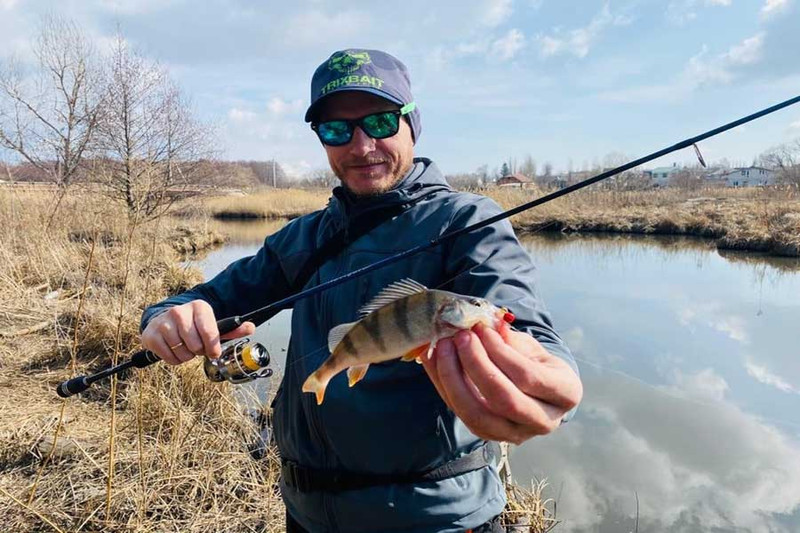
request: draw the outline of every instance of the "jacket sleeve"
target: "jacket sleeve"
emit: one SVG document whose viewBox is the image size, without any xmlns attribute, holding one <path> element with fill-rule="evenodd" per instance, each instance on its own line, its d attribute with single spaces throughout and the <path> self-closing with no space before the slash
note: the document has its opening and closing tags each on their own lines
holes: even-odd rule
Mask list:
<svg viewBox="0 0 800 533">
<path fill-rule="evenodd" d="M 483 297 L 496 305 L 506 307 L 514 313 L 516 319 L 513 325 L 515 329 L 529 333 L 550 353 L 563 359 L 578 373 L 577 365 L 569 349 L 554 328 L 549 314 L 535 286 L 535 267 L 531 257 L 518 241 L 508 220 L 503 220 L 467 234 L 451 241 L 445 253 L 447 279 L 453 279 L 446 287 L 453 292 Z M 451 231 L 465 227 L 500 213 L 501 209 L 493 200 L 479 196 L 472 196 L 470 202 L 456 211 L 447 230 Z"/>
<path fill-rule="evenodd" d="M 168 298 L 145 309 L 141 320 L 140 329 L 144 330 L 151 319 L 171 307 L 199 299 L 206 301 L 211 305 L 217 320 L 250 312 L 289 295 L 291 291 L 291 285 L 285 273 L 279 256 L 276 250 L 276 243 L 287 240 L 274 235 L 266 238 L 264 244 L 255 255 L 242 258 L 232 263 L 223 271 L 207 282 L 198 285 L 182 293 Z"/>
</svg>

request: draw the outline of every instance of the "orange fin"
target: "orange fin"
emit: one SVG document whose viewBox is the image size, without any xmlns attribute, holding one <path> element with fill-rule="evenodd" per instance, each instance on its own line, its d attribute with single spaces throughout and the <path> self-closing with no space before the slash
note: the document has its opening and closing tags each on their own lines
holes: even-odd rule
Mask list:
<svg viewBox="0 0 800 533">
<path fill-rule="evenodd" d="M 303 392 L 308 392 L 315 393 L 318 406 L 322 404 L 324 399 L 325 390 L 328 382 L 320 380 L 316 371 L 310 375 L 303 384 L 302 389 Z"/>
<path fill-rule="evenodd" d="M 429 344 L 425 344 L 413 349 L 408 352 L 403 356 L 402 355 L 401 361 L 406 362 L 410 362 L 416 360 L 418 360 L 421 356 L 427 352 Z"/>
<path fill-rule="evenodd" d="M 362 380 L 366 373 L 369 367 L 369 363 L 353 366 L 347 369 L 348 383 L 349 387 L 352 387 L 361 380 Z"/>
</svg>

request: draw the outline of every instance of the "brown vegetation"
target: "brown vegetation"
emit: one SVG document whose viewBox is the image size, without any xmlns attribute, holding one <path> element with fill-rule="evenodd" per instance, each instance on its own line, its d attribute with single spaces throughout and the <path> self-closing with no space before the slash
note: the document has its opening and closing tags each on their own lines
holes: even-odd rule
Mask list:
<svg viewBox="0 0 800 533">
<path fill-rule="evenodd" d="M 773 187 L 769 188 L 735 189 L 716 188 L 690 192 L 679 189 L 666 189 L 646 191 L 629 191 L 587 190 L 579 191 L 515 216 L 511 222 L 522 234 L 542 231 L 634 233 L 639 234 L 686 235 L 713 238 L 718 248 L 760 252 L 781 256 L 800 257 L 800 194 L 795 187 Z M 503 189 L 484 191 L 504 208 L 509 208 L 532 200 L 544 194 L 540 189 Z"/>
<path fill-rule="evenodd" d="M 0 331 L 4 333 L 0 349 L 0 404 L 7 415 L 0 423 L 0 530 L 20 532 L 47 531 L 282 531 L 284 509 L 275 489 L 276 473 L 274 454 L 255 462 L 247 450 L 256 437 L 256 428 L 230 386 L 208 382 L 196 363 L 173 369 L 160 364 L 125 376 L 113 390 L 109 381 L 80 396 L 62 401 L 54 394 L 55 385 L 66 378 L 108 366 L 112 360 L 125 357 L 138 347 L 138 321 L 143 305 L 197 283 L 198 273 L 180 267 L 180 251 L 213 240 L 202 226 L 187 227 L 185 221 L 174 222 L 163 219 L 143 225 L 131 234 L 126 211 L 92 196 L 79 200 L 68 196 L 52 231 L 43 228 L 52 201 L 49 194 L 0 191 Z"/>
</svg>

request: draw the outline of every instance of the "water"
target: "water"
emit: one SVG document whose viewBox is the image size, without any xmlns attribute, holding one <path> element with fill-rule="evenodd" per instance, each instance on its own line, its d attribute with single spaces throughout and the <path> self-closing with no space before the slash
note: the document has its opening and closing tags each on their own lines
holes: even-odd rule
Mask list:
<svg viewBox="0 0 800 533">
<path fill-rule="evenodd" d="M 557 326 L 579 360 L 586 394 L 576 417 L 562 429 L 512 450 L 511 463 L 516 483 L 547 478 L 547 496 L 557 499 L 558 531 L 621 533 L 635 530 L 638 513 L 638 531 L 800 531 L 800 294 L 800 262 L 747 255 L 722 255 L 701 241 L 669 238 L 539 237 L 524 240 L 539 265 L 539 285 Z M 254 241 L 234 243 L 214 252 L 199 264 L 210 277 L 234 259 L 256 252 L 264 233 L 278 229 L 273 223 Z M 281 366 L 288 339 L 289 313 L 285 311 L 260 328 L 256 338 L 267 345 Z"/>
</svg>

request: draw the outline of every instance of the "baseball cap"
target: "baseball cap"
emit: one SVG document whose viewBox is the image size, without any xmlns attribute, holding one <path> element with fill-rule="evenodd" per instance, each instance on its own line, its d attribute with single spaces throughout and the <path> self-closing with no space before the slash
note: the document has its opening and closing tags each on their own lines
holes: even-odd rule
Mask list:
<svg viewBox="0 0 800 533">
<path fill-rule="evenodd" d="M 368 49 L 348 49 L 335 52 L 315 70 L 311 83 L 311 103 L 305 115 L 305 122 L 313 122 L 323 99 L 332 94 L 343 91 L 360 91 L 372 93 L 401 106 L 414 102 L 411 90 L 409 73 L 405 65 L 395 57 L 383 51 Z M 417 106 L 408 116 L 414 141 L 418 140 L 421 130 L 420 114 Z"/>
</svg>

